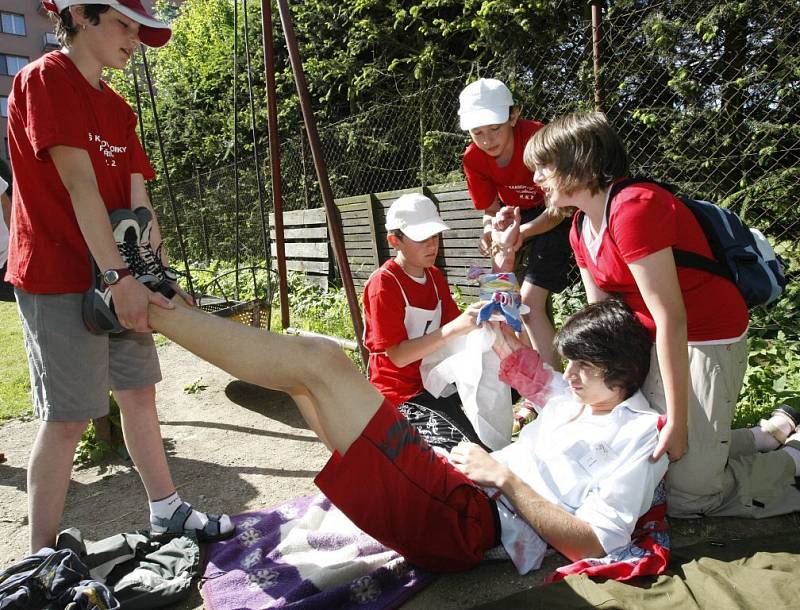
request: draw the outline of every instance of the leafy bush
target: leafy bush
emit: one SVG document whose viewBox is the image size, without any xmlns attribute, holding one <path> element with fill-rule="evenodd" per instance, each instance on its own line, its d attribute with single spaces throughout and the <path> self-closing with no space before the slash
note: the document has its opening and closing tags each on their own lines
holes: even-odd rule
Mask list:
<svg viewBox="0 0 800 610">
<path fill-rule="evenodd" d="M 109 394 L 109 410 L 108 417 L 110 428 L 110 443 L 98 438 L 94 421 L 90 421 L 79 442 L 74 457 L 74 464 L 79 467 L 87 467 L 99 465 L 114 456 L 128 459 L 128 453 L 123 439 L 120 410 L 112 394 Z"/>
<path fill-rule="evenodd" d="M 355 336 L 344 289 L 331 287 L 326 290 L 315 284 L 308 282 L 303 274 L 297 273 L 289 273 L 287 278 L 289 291 L 289 303 L 291 315 L 291 326 L 300 329 L 339 337 L 354 340 Z"/>
<path fill-rule="evenodd" d="M 274 274 L 267 271 L 263 266 L 263 261 L 246 261 L 240 262 L 238 287 L 234 262 L 214 259 L 206 263 L 190 263 L 193 286 L 195 291 L 216 296 L 230 300 L 250 301 L 256 299 L 268 299 L 274 282 L 275 290 L 277 290 L 277 282 Z M 181 283 L 184 288 L 188 288 L 186 281 L 182 278 Z"/>
<path fill-rule="evenodd" d="M 553 295 L 552 302 L 554 325 L 556 329 L 560 328 L 569 316 L 578 311 L 586 304 L 586 298 L 584 289 L 581 282 L 577 282 L 560 293 Z"/>
<path fill-rule="evenodd" d="M 757 308 L 751 312 L 748 366 L 734 419 L 734 428 L 756 424 L 763 417 L 767 417 L 776 405 L 786 402 L 800 407 L 796 402 L 800 393 L 800 321 L 796 315 L 800 302 L 800 286 L 795 278 L 788 285 L 780 300 L 767 308 Z M 800 256 L 794 244 L 781 243 L 775 248 L 788 262 L 790 270 L 796 270 L 800 264 Z"/>
</svg>

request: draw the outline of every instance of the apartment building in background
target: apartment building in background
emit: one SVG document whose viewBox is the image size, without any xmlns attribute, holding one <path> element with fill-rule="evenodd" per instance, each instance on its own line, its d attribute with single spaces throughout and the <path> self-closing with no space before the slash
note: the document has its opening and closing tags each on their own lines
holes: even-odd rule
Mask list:
<svg viewBox="0 0 800 610">
<path fill-rule="evenodd" d="M 14 75 L 25 65 L 51 50 L 59 48 L 58 42 L 53 33 L 53 28 L 46 11 L 37 0 L 1 0 L 0 5 L 0 131 L 2 138 L 0 145 L 0 155 L 4 160 L 8 160 L 7 117 L 7 103 Z"/>
<path fill-rule="evenodd" d="M 0 144 L 0 157 L 8 162 L 7 115 L 7 103 L 14 75 L 26 64 L 37 59 L 45 53 L 60 47 L 57 39 L 53 33 L 53 26 L 48 14 L 39 0 L 0 0 L 0 133 L 2 137 Z M 142 4 L 150 11 L 152 5 L 152 0 L 143 0 Z M 180 0 L 174 0 L 170 3 L 176 6 L 180 5 Z"/>
</svg>

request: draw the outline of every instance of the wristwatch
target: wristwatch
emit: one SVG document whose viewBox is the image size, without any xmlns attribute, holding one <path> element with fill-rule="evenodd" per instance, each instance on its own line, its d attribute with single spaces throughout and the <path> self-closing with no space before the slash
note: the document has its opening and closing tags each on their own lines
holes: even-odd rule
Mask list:
<svg viewBox="0 0 800 610">
<path fill-rule="evenodd" d="M 102 272 L 101 276 L 104 284 L 109 287 L 118 283 L 123 277 L 132 275 L 131 274 L 130 270 L 126 267 L 116 269 L 112 268 Z"/>
</svg>

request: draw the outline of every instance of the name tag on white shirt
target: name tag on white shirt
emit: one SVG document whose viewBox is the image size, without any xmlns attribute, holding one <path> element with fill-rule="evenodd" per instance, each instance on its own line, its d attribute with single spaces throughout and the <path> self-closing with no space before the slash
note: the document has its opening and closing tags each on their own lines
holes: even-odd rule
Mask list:
<svg viewBox="0 0 800 610">
<path fill-rule="evenodd" d="M 600 472 L 616 458 L 616 454 L 606 442 L 600 442 L 589 446 L 587 451 L 581 456 L 578 459 L 579 464 L 590 474 L 594 476 Z"/>
</svg>

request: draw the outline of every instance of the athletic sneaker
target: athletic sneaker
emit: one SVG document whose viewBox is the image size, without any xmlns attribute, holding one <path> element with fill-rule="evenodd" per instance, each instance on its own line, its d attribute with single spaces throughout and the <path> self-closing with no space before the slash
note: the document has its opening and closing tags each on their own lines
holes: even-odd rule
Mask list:
<svg viewBox="0 0 800 610">
<path fill-rule="evenodd" d="M 170 298 L 176 293 L 168 284 L 177 280 L 177 275 L 173 269 L 163 265 L 161 257 L 161 246 L 154 252 L 150 239 L 153 223 L 153 215 L 147 207 L 141 206 L 132 211 L 139 221 L 139 257 L 144 265 L 145 271 L 144 276 L 136 278 L 155 292 L 159 292 Z"/>
<path fill-rule="evenodd" d="M 126 330 L 119 322 L 114 311 L 111 292 L 111 288 L 103 282 L 102 272 L 90 254 L 93 277 L 92 285 L 89 290 L 84 293 L 82 304 L 82 318 L 87 329 L 94 334 L 117 334 Z M 135 277 L 137 268 L 141 273 L 144 264 L 138 254 L 139 230 L 139 223 L 137 218 L 128 208 L 111 211 L 110 218 L 113 235 L 123 259 Z M 135 255 L 131 247 L 136 244 Z"/>
<path fill-rule="evenodd" d="M 111 288 L 103 282 L 101 272 L 94 260 L 90 255 L 93 277 L 93 286 L 84 293 L 82 303 L 82 319 L 87 329 L 94 334 L 117 334 L 126 330 L 119 322 L 116 316 L 111 298 Z"/>
</svg>

